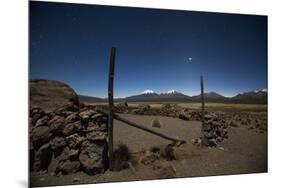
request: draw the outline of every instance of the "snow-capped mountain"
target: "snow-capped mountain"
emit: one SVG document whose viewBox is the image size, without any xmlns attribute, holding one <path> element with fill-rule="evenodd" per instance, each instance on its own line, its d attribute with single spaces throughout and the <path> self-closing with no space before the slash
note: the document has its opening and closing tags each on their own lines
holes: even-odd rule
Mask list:
<svg viewBox="0 0 281 188">
<path fill-rule="evenodd" d="M 180 93 L 173 89 L 166 92 L 168 94 L 171 94 Z"/>
<path fill-rule="evenodd" d="M 173 89 L 171 90 L 170 90 L 166 92 L 160 93 L 160 95 L 169 95 L 181 93 Z"/>
<path fill-rule="evenodd" d="M 266 87 L 265 89 L 255 90 L 254 92 L 258 93 L 259 92 L 267 92 L 268 91 Z"/>
<path fill-rule="evenodd" d="M 162 97 L 166 97 L 164 98 L 169 97 L 175 97 L 173 98 L 178 97 L 182 98 L 185 97 L 190 97 L 186 95 L 184 95 L 184 94 L 177 91 L 173 89 L 171 90 L 170 90 L 166 92 L 160 94 L 159 96 Z"/>
<path fill-rule="evenodd" d="M 149 94 L 156 93 L 152 90 L 148 89 L 142 92 L 140 93 L 143 94 Z"/>
</svg>

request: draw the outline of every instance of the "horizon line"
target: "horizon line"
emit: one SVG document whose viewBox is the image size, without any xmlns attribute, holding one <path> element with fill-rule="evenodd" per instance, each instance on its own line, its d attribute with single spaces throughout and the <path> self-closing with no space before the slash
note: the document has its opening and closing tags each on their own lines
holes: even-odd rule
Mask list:
<svg viewBox="0 0 281 188">
<path fill-rule="evenodd" d="M 244 92 L 239 92 L 233 95 L 226 95 L 213 91 L 204 92 L 205 94 L 214 92 L 215 93 L 224 96 L 222 97 L 231 98 L 240 94 L 251 92 L 256 92 L 266 90 L 267 93 L 268 91 L 268 89 L 266 88 L 262 89 L 258 89 Z M 106 96 L 97 96 L 85 94 L 80 93 L 76 93 L 81 96 L 94 97 L 98 98 L 105 99 L 108 97 Z M 123 96 L 119 96 L 113 97 L 116 99 L 125 98 L 138 95 L 144 94 L 146 94 L 142 92 L 140 93 L 131 95 Z M 200 93 L 192 95 L 191 95 L 177 91 L 178 92 L 182 94 L 187 96 L 192 97 L 200 95 Z M 159 95 L 160 94 L 164 94 L 168 92 L 152 92 L 154 93 Z"/>
</svg>

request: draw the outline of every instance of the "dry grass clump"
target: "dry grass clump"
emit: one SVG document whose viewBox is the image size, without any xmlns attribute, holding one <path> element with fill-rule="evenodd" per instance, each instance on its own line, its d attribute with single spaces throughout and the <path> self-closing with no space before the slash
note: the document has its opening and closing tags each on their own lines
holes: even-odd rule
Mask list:
<svg viewBox="0 0 281 188">
<path fill-rule="evenodd" d="M 229 125 L 232 127 L 239 127 L 238 123 L 237 122 L 232 120 L 233 121 L 230 121 Z"/>
<path fill-rule="evenodd" d="M 153 146 L 150 148 L 150 152 L 155 153 L 160 153 L 160 148 L 155 146 Z"/>
<path fill-rule="evenodd" d="M 140 157 L 140 163 L 141 163 L 145 165 L 150 165 L 157 161 L 158 159 L 159 161 L 159 154 L 147 151 L 147 152 L 144 153 L 143 156 Z"/>
<path fill-rule="evenodd" d="M 139 104 L 138 108 L 143 111 L 147 111 L 151 109 L 151 106 L 148 104 Z"/>
<path fill-rule="evenodd" d="M 158 118 L 154 118 L 152 122 L 152 127 L 155 127 L 160 128 L 161 127 L 161 123 L 159 119 Z"/>
<path fill-rule="evenodd" d="M 114 150 L 113 157 L 113 161 L 114 171 L 119 171 L 124 169 L 129 168 L 129 161 L 131 157 L 129 151 L 128 147 L 124 144 L 119 144 L 119 145 L 115 151 Z"/>
<path fill-rule="evenodd" d="M 169 161 L 177 159 L 176 158 L 174 152 L 174 150 L 172 146 L 169 145 L 167 146 L 163 149 L 160 151 L 160 156 L 165 159 Z"/>
</svg>

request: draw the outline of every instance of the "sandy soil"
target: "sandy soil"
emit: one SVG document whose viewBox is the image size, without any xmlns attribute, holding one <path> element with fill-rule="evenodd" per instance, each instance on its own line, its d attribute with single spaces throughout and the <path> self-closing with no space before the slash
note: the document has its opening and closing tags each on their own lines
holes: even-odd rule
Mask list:
<svg viewBox="0 0 281 188">
<path fill-rule="evenodd" d="M 261 133 L 253 130 L 249 130 L 245 127 L 229 127 L 229 139 L 225 140 L 219 147 L 213 148 L 203 148 L 192 144 L 191 139 L 199 137 L 201 123 L 194 121 L 185 121 L 175 118 L 157 116 L 163 125 L 159 128 L 152 128 L 158 131 L 180 138 L 185 139 L 188 143 L 175 148 L 176 160 L 170 161 L 157 161 L 152 165 L 146 165 L 141 164 L 133 165 L 128 169 L 117 172 L 113 172 L 107 171 L 103 174 L 91 176 L 81 172 L 75 174 L 58 177 L 51 176 L 50 174 L 41 175 L 33 173 L 31 177 L 32 186 L 60 185 L 67 184 L 76 184 L 106 182 L 142 180 L 165 178 L 155 167 L 157 164 L 171 167 L 174 172 L 174 177 L 184 177 L 205 176 L 218 175 L 235 174 L 252 173 L 267 172 L 267 132 Z M 114 137 L 114 143 L 116 147 L 120 143 L 126 144 L 133 155 L 137 155 L 141 150 L 148 150 L 153 146 L 164 146 L 170 143 L 163 139 L 132 127 L 115 120 Z M 145 126 L 151 127 L 151 122 L 155 116 L 122 115 L 123 117 Z"/>
</svg>

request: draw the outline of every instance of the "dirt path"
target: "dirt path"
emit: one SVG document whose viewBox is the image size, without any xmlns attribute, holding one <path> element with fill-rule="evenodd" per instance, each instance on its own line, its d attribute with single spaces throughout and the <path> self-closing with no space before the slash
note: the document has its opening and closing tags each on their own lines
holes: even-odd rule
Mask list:
<svg viewBox="0 0 281 188">
<path fill-rule="evenodd" d="M 203 148 L 193 145 L 190 141 L 194 138 L 198 138 L 200 131 L 201 122 L 184 121 L 176 118 L 166 117 L 158 117 L 162 124 L 161 128 L 152 128 L 158 131 L 180 138 L 185 139 L 188 143 L 176 148 L 175 152 L 177 160 L 163 162 L 159 165 L 169 165 L 174 171 L 174 177 L 185 177 L 204 176 L 228 174 L 237 174 L 263 172 L 267 172 L 267 133 L 260 133 L 241 127 L 235 128 L 229 127 L 229 139 L 225 140 L 219 147 L 213 148 Z M 101 182 L 124 181 L 155 179 L 164 178 L 153 166 L 140 164 L 136 166 L 119 172 L 112 172 L 108 171 L 103 174 L 94 176 L 90 176 L 82 172 L 70 175 L 66 175 L 62 177 L 55 177 L 48 174 L 40 177 L 36 174 L 32 174 L 32 181 L 34 186 L 73 184 L 94 183 Z M 163 139 L 116 121 L 114 131 L 114 144 L 123 143 L 127 145 L 132 153 L 155 146 L 167 145 L 170 142 Z M 146 126 L 151 127 L 151 122 L 155 116 L 122 115 L 123 117 Z M 80 181 L 73 182 L 74 178 L 78 178 Z"/>
</svg>

